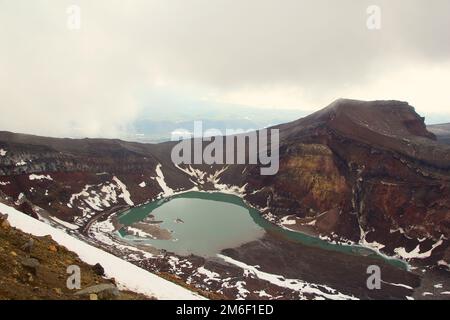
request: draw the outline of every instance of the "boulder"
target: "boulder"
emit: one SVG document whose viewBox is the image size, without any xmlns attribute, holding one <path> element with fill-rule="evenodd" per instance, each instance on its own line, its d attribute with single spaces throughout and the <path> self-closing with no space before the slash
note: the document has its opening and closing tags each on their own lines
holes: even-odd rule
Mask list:
<svg viewBox="0 0 450 320">
<path fill-rule="evenodd" d="M 93 270 L 96 275 L 103 276 L 105 275 L 105 271 L 102 265 L 98 263 L 93 266 Z"/>
<path fill-rule="evenodd" d="M 40 265 L 40 263 L 37 259 L 33 258 L 25 258 L 21 260 L 21 263 L 23 267 L 31 272 L 32 274 L 37 275 L 37 271 Z"/>
<path fill-rule="evenodd" d="M 0 213 L 0 227 L 3 229 L 8 229 L 10 228 L 10 224 L 8 220 L 6 219 L 8 219 L 8 215 L 4 215 Z"/>
<path fill-rule="evenodd" d="M 30 254 L 31 254 L 32 250 L 34 246 L 34 239 L 32 238 L 30 238 L 28 242 L 24 244 L 21 248 L 22 250 Z"/>
<path fill-rule="evenodd" d="M 98 284 L 100 285 L 95 285 L 81 290 L 75 293 L 75 295 L 80 296 L 90 296 L 91 294 L 95 294 L 101 299 L 105 300 L 114 299 L 118 297 L 119 297 L 120 293 L 116 286 L 112 284 Z"/>
<path fill-rule="evenodd" d="M 1 223 L 1 228 L 5 229 L 5 230 L 10 228 L 10 222 L 9 224 L 8 220 L 3 220 Z"/>
</svg>

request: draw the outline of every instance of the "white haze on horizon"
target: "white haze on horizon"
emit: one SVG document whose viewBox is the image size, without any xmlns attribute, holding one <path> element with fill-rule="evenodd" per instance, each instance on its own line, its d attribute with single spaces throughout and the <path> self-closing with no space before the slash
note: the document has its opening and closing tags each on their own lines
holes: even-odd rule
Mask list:
<svg viewBox="0 0 450 320">
<path fill-rule="evenodd" d="M 338 2 L 334 0 L 245 0 L 239 1 L 215 0 L 132 0 L 127 2 L 116 0 L 62 0 L 57 2 L 49 0 L 0 0 L 0 130 L 55 136 L 117 137 L 127 133 L 128 126 L 144 114 L 156 118 L 165 110 L 182 112 L 187 102 L 216 105 L 229 104 L 276 110 L 287 109 L 314 112 L 340 97 L 365 100 L 394 99 L 410 102 L 422 116 L 450 122 L 450 101 L 447 93 L 450 74 L 450 0 L 435 0 L 431 3 L 419 0 L 343 0 Z M 67 29 L 67 7 L 73 3 L 81 8 L 81 30 L 75 31 Z M 381 6 L 381 30 L 367 30 L 367 7 L 373 4 Z"/>
</svg>

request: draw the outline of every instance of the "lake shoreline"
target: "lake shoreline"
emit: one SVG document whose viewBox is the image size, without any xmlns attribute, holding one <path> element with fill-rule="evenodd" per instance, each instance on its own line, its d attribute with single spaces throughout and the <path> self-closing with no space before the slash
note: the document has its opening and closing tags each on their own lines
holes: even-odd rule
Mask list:
<svg viewBox="0 0 450 320">
<path fill-rule="evenodd" d="M 194 255 L 178 255 L 162 250 L 153 250 L 146 246 L 137 245 L 137 248 L 149 253 L 150 256 L 141 255 L 123 250 L 116 250 L 115 254 L 150 271 L 174 276 L 173 281 L 182 282 L 201 290 L 205 293 L 214 292 L 222 294 L 223 298 L 230 299 L 242 298 L 247 299 L 312 299 L 322 297 L 333 299 L 349 299 L 353 296 L 363 299 L 394 297 L 398 299 L 409 299 L 413 294 L 416 298 L 422 294 L 419 290 L 420 278 L 428 276 L 429 272 L 424 275 L 415 269 L 411 272 L 389 265 L 382 259 L 376 259 L 362 255 L 323 250 L 323 249 L 294 242 L 273 234 L 266 235 L 262 238 L 237 247 L 223 250 L 219 255 L 207 258 Z M 380 264 L 387 283 L 380 292 L 370 292 L 363 289 L 366 275 L 364 267 L 374 263 Z M 246 269 L 253 265 L 257 265 L 263 273 L 255 278 Z M 115 220 L 128 210 L 124 210 L 110 215 L 107 219 L 111 221 Z M 164 204 L 174 197 L 167 197 L 154 200 Z M 200 192 L 204 195 L 223 193 L 217 190 L 210 192 Z M 309 288 L 318 294 L 305 294 L 305 288 Z M 334 289 L 325 289 L 320 283 L 327 283 Z M 292 259 L 292 253 L 304 255 L 298 258 Z M 329 296 L 325 292 L 336 290 L 335 295 Z M 295 266 L 300 261 L 309 261 L 307 265 L 302 264 Z M 242 202 L 246 202 L 241 196 L 234 194 Z M 231 259 L 227 261 L 219 257 L 222 255 Z M 278 278 L 286 279 L 280 284 Z M 174 195 L 179 196 L 193 190 Z M 261 291 L 253 288 L 267 288 Z M 283 259 L 276 263 L 272 263 L 278 259 Z M 111 245 L 104 249 L 111 250 Z M 402 286 L 395 286 L 400 281 Z M 228 280 L 232 274 L 233 281 Z M 270 221 L 266 222 L 278 227 Z M 289 283 L 297 283 L 297 287 Z M 290 261 L 287 265 L 283 260 Z M 401 279 L 397 283 L 394 279 Z M 265 218 L 259 213 L 261 219 Z"/>
<path fill-rule="evenodd" d="M 263 214 L 262 210 L 245 199 L 242 194 L 233 191 L 225 192 L 222 190 L 207 190 L 203 191 L 191 190 L 187 190 L 179 192 L 167 197 L 158 198 L 154 201 L 150 201 L 145 204 L 131 208 L 127 210 L 111 214 L 119 226 L 124 226 L 119 222 L 125 213 L 132 209 L 141 207 L 153 203 L 158 203 L 158 206 L 148 213 L 150 214 L 157 208 L 174 199 L 194 195 L 193 198 L 200 199 L 204 199 L 209 195 L 214 195 L 235 196 L 241 203 L 234 202 L 235 205 L 245 206 L 250 210 L 255 210 L 261 218 L 260 222 L 266 225 L 267 229 L 278 228 L 282 228 L 279 230 L 275 230 L 275 232 L 289 232 L 300 237 L 309 238 L 306 242 L 303 239 L 302 243 L 306 245 L 310 242 L 317 244 L 326 250 L 336 251 L 341 251 L 343 247 L 348 249 L 348 254 L 357 254 L 362 253 L 372 255 L 377 255 L 381 258 L 391 262 L 392 264 L 404 269 L 408 270 L 412 267 L 408 262 L 393 256 L 386 255 L 376 248 L 366 244 L 355 243 L 345 239 L 332 240 L 321 236 L 314 232 L 308 232 L 304 226 L 300 226 L 297 230 L 289 228 L 282 224 L 283 217 L 277 221 L 267 219 L 267 215 Z M 286 240 L 293 240 L 286 236 Z"/>
</svg>

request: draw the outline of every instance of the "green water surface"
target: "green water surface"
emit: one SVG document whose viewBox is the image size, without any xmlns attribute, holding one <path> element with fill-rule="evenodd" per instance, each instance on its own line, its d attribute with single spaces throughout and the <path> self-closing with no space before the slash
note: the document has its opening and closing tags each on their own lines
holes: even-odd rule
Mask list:
<svg viewBox="0 0 450 320">
<path fill-rule="evenodd" d="M 260 238 L 267 232 L 275 233 L 289 241 L 293 241 L 306 245 L 345 253 L 369 256 L 385 260 L 392 265 L 403 269 L 407 267 L 406 263 L 397 259 L 390 259 L 380 255 L 374 251 L 358 245 L 351 245 L 333 244 L 315 237 L 302 233 L 284 229 L 264 219 L 257 210 L 246 205 L 242 199 L 237 196 L 222 193 L 189 192 L 177 195 L 168 199 L 158 200 L 148 204 L 125 211 L 119 218 L 119 222 L 126 226 L 142 221 L 152 214 L 158 222 L 162 220 L 161 227 L 172 231 L 172 240 L 158 240 L 138 238 L 133 236 L 127 236 L 123 230 L 120 233 L 124 238 L 132 242 L 147 242 L 158 248 L 182 255 L 194 254 L 204 256 L 214 256 L 224 249 L 236 247 L 242 244 Z M 176 222 L 177 219 L 181 219 L 183 223 Z"/>
</svg>

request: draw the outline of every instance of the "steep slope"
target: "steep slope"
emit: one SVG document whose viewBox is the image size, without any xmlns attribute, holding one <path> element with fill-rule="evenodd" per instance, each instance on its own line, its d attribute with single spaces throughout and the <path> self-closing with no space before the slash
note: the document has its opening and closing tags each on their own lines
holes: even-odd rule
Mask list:
<svg viewBox="0 0 450 320">
<path fill-rule="evenodd" d="M 105 275 L 115 279 L 119 287 L 141 293 L 149 297 L 154 297 L 160 299 L 202 299 L 202 297 L 190 291 L 157 276 L 134 265 L 94 247 L 67 234 L 63 231 L 54 228 L 49 225 L 27 216 L 11 207 L 0 203 L 0 211 L 7 215 L 8 224 L 24 232 L 27 232 L 34 236 L 41 237 L 49 236 L 55 240 L 58 246 L 63 246 L 76 253 L 80 257 L 75 259 L 73 254 L 71 261 L 61 261 L 61 268 L 68 264 L 78 264 L 85 267 L 87 262 L 92 265 L 99 263 L 104 269 Z M 37 251 L 39 247 L 39 242 L 37 241 L 34 251 Z M 82 279 L 87 280 L 85 273 L 82 273 Z M 9 233 L 17 231 L 15 230 L 9 230 Z M 86 272 L 86 268 L 82 269 Z"/>
<path fill-rule="evenodd" d="M 22 210 L 31 214 L 33 205 L 49 211 L 58 218 L 71 222 L 76 218 L 92 216 L 107 209 L 109 210 L 116 206 L 130 206 L 148 201 L 163 191 L 155 178 L 157 165 L 161 163 L 170 164 L 164 171 L 164 176 L 167 181 L 182 188 L 192 187 L 192 183 L 170 163 L 170 145 L 164 144 L 157 145 L 141 144 L 116 140 L 94 139 L 68 139 L 46 138 L 0 131 L 0 148 L 3 152 L 0 156 L 0 190 L 13 199 L 18 200 Z M 96 196 L 94 203 L 84 201 L 91 196 Z M 85 221 L 79 221 L 82 226 Z"/>
<path fill-rule="evenodd" d="M 27 234 L 18 229 L 10 226 L 7 216 L 0 215 L 0 300 L 10 299 L 19 300 L 33 300 L 37 299 L 54 300 L 69 300 L 92 299 L 114 299 L 137 300 L 150 299 L 150 297 L 127 291 L 118 292 L 111 294 L 116 287 L 113 279 L 106 278 L 102 275 L 103 271 L 100 265 L 93 266 L 85 263 L 74 253 L 61 246 L 49 236 L 39 237 Z M 71 290 L 67 288 L 66 282 L 69 275 L 66 268 L 71 265 L 77 265 L 81 272 L 81 288 L 94 288 L 100 285 L 105 290 L 95 296 L 75 294 L 80 291 L 76 289 Z M 31 249 L 24 249 L 24 244 L 29 244 L 33 239 L 33 245 Z"/>
<path fill-rule="evenodd" d="M 281 135 L 280 170 L 278 174 L 261 181 L 253 170 L 250 188 L 254 190 L 265 189 L 265 193 L 248 196 L 262 207 L 269 207 L 271 213 L 280 216 L 292 215 L 298 218 L 291 228 L 303 229 L 306 225 L 316 233 L 336 238 L 343 237 L 357 242 L 370 243 L 388 253 L 408 258 L 428 258 L 433 252 L 438 262 L 444 255 L 448 261 L 448 240 L 450 233 L 450 148 L 437 142 L 434 135 L 427 131 L 423 121 L 407 103 L 394 101 L 381 101 L 367 102 L 340 99 L 326 108 L 307 117 L 279 127 Z"/>
</svg>

